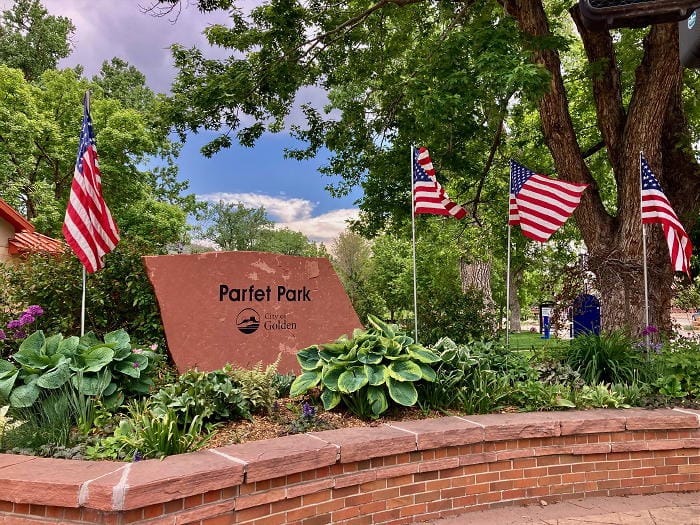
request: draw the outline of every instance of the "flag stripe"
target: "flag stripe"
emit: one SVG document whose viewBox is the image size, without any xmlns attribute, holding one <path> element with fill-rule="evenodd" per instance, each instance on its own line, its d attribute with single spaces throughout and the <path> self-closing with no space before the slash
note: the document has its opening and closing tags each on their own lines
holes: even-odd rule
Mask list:
<svg viewBox="0 0 700 525">
<path fill-rule="evenodd" d="M 413 205 L 415 214 L 423 213 L 450 216 L 460 219 L 466 216 L 466 210 L 451 200 L 436 179 L 434 167 L 427 149 L 422 147 L 413 151 Z"/>
<path fill-rule="evenodd" d="M 119 231 L 103 198 L 100 172 L 94 134 L 86 96 L 84 103 L 84 112 L 78 152 L 71 189 L 62 230 L 68 244 L 89 273 L 93 273 L 104 267 L 103 257 L 115 248 L 119 240 Z"/>
<path fill-rule="evenodd" d="M 640 157 L 641 195 L 641 216 L 643 224 L 660 223 L 663 229 L 674 271 L 684 271 L 690 278 L 690 259 L 692 255 L 692 244 L 689 237 L 643 155 Z"/>
<path fill-rule="evenodd" d="M 511 159 L 511 171 L 509 209 L 509 225 L 519 225 L 524 235 L 539 242 L 544 242 L 566 222 L 580 202 L 583 192 L 588 186 L 584 184 L 576 184 L 557 180 L 535 173 Z"/>
</svg>

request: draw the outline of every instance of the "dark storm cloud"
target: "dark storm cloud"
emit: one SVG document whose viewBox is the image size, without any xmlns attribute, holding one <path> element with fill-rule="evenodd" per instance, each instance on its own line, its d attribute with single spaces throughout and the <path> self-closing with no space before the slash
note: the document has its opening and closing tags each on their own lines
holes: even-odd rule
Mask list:
<svg viewBox="0 0 700 525">
<path fill-rule="evenodd" d="M 77 28 L 73 37 L 73 53 L 59 64 L 60 67 L 71 67 L 77 64 L 84 65 L 87 76 L 96 74 L 104 61 L 116 57 L 122 58 L 145 74 L 150 87 L 158 92 L 168 92 L 175 73 L 169 47 L 175 42 L 187 47 L 195 46 L 207 50 L 207 55 L 214 57 L 222 56 L 221 52 L 210 49 L 202 32 L 208 25 L 227 22 L 226 12 L 202 14 L 184 1 L 184 7 L 175 21 L 175 16 L 156 17 L 144 12 L 144 7 L 150 5 L 150 0 L 41 0 L 49 14 L 68 17 Z M 2 8 L 8 8 L 12 2 L 1 0 Z"/>
</svg>

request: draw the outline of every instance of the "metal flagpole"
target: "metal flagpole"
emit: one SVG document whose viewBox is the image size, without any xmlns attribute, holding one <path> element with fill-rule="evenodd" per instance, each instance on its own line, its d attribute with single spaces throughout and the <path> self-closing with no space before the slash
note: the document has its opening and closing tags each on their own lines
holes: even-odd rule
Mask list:
<svg viewBox="0 0 700 525">
<path fill-rule="evenodd" d="M 81 329 L 80 333 L 81 337 L 84 335 L 85 321 L 86 299 L 86 271 L 85 266 L 82 266 L 82 293 L 81 316 Z"/>
<path fill-rule="evenodd" d="M 86 300 L 86 269 L 84 264 L 82 264 L 82 291 L 81 314 L 81 338 L 84 334 L 85 322 Z M 89 115 L 90 111 L 90 97 L 91 93 L 88 89 L 85 94 L 85 108 Z"/>
<path fill-rule="evenodd" d="M 646 231 L 646 227 L 643 221 L 642 212 L 643 206 L 642 185 L 643 187 L 642 176 L 643 178 L 642 169 L 642 157 L 643 153 L 640 150 L 639 161 L 640 199 L 640 216 L 642 228 L 643 250 L 643 276 L 644 282 L 645 316 L 645 342 L 648 353 L 649 349 L 649 333 L 646 329 L 649 325 L 649 308 L 648 285 L 647 260 Z"/>
<path fill-rule="evenodd" d="M 505 326 L 506 332 L 506 348 L 509 348 L 509 327 L 510 289 L 510 273 L 511 251 L 511 226 L 512 225 L 508 224 L 507 235 L 507 257 L 506 300 L 506 310 L 505 314 L 506 320 Z M 509 194 L 509 200 L 510 198 L 510 192 Z"/>
<path fill-rule="evenodd" d="M 414 310 L 414 330 L 415 342 L 418 343 L 418 321 L 417 298 L 416 258 L 416 241 L 415 218 L 414 187 L 413 165 L 414 159 L 414 145 L 411 146 L 410 165 L 410 169 L 409 171 L 411 179 L 411 199 L 412 235 L 412 247 L 413 269 L 413 288 Z"/>
</svg>

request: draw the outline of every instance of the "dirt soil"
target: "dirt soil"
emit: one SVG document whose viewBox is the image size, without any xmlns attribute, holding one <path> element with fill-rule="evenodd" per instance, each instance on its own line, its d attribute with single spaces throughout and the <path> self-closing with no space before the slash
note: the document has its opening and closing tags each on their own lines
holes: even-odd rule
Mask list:
<svg viewBox="0 0 700 525">
<path fill-rule="evenodd" d="M 426 413 L 415 407 L 410 407 L 390 410 L 385 413 L 384 417 L 374 420 L 365 421 L 348 412 L 338 408 L 328 412 L 323 411 L 322 407 L 297 398 L 291 399 L 278 399 L 270 414 L 266 415 L 254 415 L 252 420 L 234 421 L 227 422 L 219 427 L 206 445 L 206 448 L 214 448 L 234 444 L 273 438 L 299 433 L 355 427 L 370 426 L 379 426 L 391 421 L 417 420 L 446 415 L 435 412 Z"/>
</svg>

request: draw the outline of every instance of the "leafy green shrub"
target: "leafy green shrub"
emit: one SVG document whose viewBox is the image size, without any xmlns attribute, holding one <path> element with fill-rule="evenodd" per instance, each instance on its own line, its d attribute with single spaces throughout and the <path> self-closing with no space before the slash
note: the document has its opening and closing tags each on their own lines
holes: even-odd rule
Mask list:
<svg viewBox="0 0 700 525">
<path fill-rule="evenodd" d="M 294 373 L 280 374 L 279 373 L 274 375 L 273 381 L 273 385 L 277 391 L 276 397 L 279 398 L 289 397 L 291 386 L 295 379 L 296 379 L 296 375 Z"/>
<path fill-rule="evenodd" d="M 215 425 L 205 424 L 203 418 L 199 415 L 194 416 L 191 420 L 183 422 L 179 413 L 170 407 L 163 410 L 152 410 L 151 401 L 131 401 L 128 406 L 128 417 L 121 419 L 113 435 L 104 438 L 86 449 L 89 459 L 161 458 L 166 456 L 194 451 L 206 445 L 212 435 Z"/>
<path fill-rule="evenodd" d="M 537 373 L 533 368 L 527 354 L 520 352 L 513 352 L 497 341 L 470 341 L 464 344 L 458 344 L 448 338 L 442 338 L 433 348 L 441 356 L 441 362 L 436 369 L 437 377 L 433 384 L 425 384 L 421 386 L 421 398 L 427 407 L 439 410 L 450 408 L 462 410 L 469 413 L 487 413 L 498 409 L 508 403 L 512 391 L 516 383 L 537 378 Z"/>
<path fill-rule="evenodd" d="M 439 357 L 433 352 L 415 343 L 412 338 L 398 331 L 395 326 L 383 322 L 371 314 L 368 318 L 371 329 L 354 331 L 352 339 L 343 336 L 333 343 L 313 346 L 298 351 L 297 358 L 303 371 L 292 384 L 290 395 L 298 396 L 317 386 L 321 387 L 321 399 L 326 410 L 330 410 L 343 402 L 350 411 L 362 418 L 377 418 L 389 408 L 389 399 L 402 406 L 414 406 L 418 400 L 418 394 L 414 383 L 422 380 L 431 381 L 435 379 L 435 372 L 429 364 L 439 362 Z"/>
<path fill-rule="evenodd" d="M 125 394 L 140 395 L 147 394 L 153 383 L 152 378 L 160 356 L 149 350 L 132 349 L 129 335 L 122 329 L 105 335 L 104 341 L 100 341 L 90 332 L 79 338 L 75 336 L 64 338 L 62 334 L 45 337 L 43 331 L 38 331 L 26 338 L 11 358 L 19 367 L 8 361 L 0 360 L 0 402 L 7 400 L 12 408 L 29 408 L 43 395 L 47 396 L 53 391 L 62 387 L 68 382 L 82 395 L 102 398 L 106 406 L 116 407 L 121 405 Z"/>
<path fill-rule="evenodd" d="M 581 390 L 572 392 L 572 399 L 577 408 L 630 408 L 621 392 L 612 389 L 607 385 L 603 383 L 594 386 L 584 385 Z"/>
<path fill-rule="evenodd" d="M 533 379 L 526 381 L 518 382 L 513 389 L 509 401 L 523 411 L 542 411 L 557 410 L 567 408 L 573 408 L 577 405 L 570 399 L 572 390 L 568 385 L 556 383 L 549 384 L 538 380 Z"/>
<path fill-rule="evenodd" d="M 661 394 L 669 397 L 680 398 L 688 396 L 700 398 L 700 350 L 695 346 L 686 344 L 685 346 L 677 345 L 673 351 L 665 352 L 656 358 L 660 365 L 661 375 L 655 383 Z"/>
<path fill-rule="evenodd" d="M 190 424 L 196 417 L 205 422 L 213 422 L 228 419 L 237 419 L 250 418 L 250 404 L 243 396 L 238 384 L 223 370 L 208 372 L 201 372 L 197 370 L 191 370 L 180 376 L 177 382 L 162 388 L 152 398 L 152 410 L 156 415 L 163 416 L 171 412 L 176 413 L 178 421 L 186 425 Z"/>
<path fill-rule="evenodd" d="M 89 277 L 88 282 L 86 327 L 94 332 L 102 334 L 123 328 L 137 340 L 163 342 L 164 338 L 162 324 L 154 292 L 143 265 L 142 256 L 157 253 L 154 245 L 129 238 L 123 238 L 114 250 L 107 256 L 105 268 Z M 40 304 L 46 312 L 42 320 L 42 328 L 47 333 L 79 333 L 82 287 L 80 261 L 69 252 L 62 255 L 32 254 L 20 265 L 10 265 L 0 264 L 0 312 L 16 311 L 17 305 Z"/>
<path fill-rule="evenodd" d="M 465 341 L 472 337 L 480 337 L 485 333 L 491 333 L 491 328 L 495 325 L 493 316 L 488 314 L 483 302 L 483 294 L 476 290 L 471 290 L 464 293 L 460 290 L 456 290 L 452 293 L 447 293 L 443 290 L 439 293 L 429 294 L 423 297 L 419 304 L 418 314 L 422 340 L 432 343 L 443 337 L 447 337 L 459 341 Z"/>
<path fill-rule="evenodd" d="M 627 335 L 620 331 L 599 334 L 584 334 L 573 339 L 568 348 L 562 349 L 562 361 L 577 371 L 588 385 L 597 385 L 602 382 L 609 383 L 631 383 L 638 377 L 640 368 L 644 368 L 644 359 L 642 355 L 635 347 L 633 342 Z"/>
<path fill-rule="evenodd" d="M 269 364 L 263 371 L 261 362 L 251 369 L 245 369 L 237 367 L 226 366 L 224 370 L 238 386 L 240 392 L 242 396 L 251 406 L 251 412 L 260 412 L 269 413 L 274 403 L 278 396 L 278 386 L 276 382 L 277 375 L 277 368 L 281 357 L 281 353 L 274 363 Z"/>
</svg>

